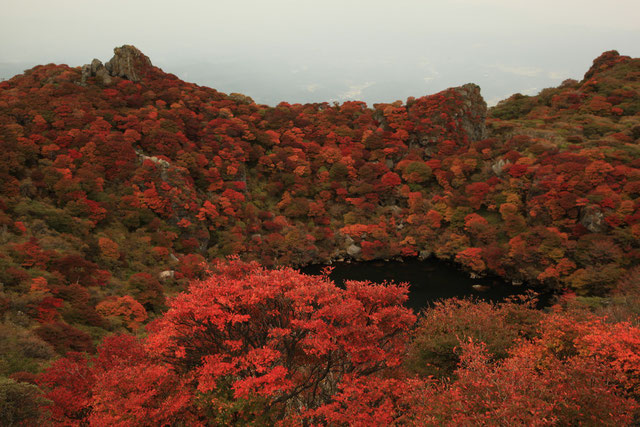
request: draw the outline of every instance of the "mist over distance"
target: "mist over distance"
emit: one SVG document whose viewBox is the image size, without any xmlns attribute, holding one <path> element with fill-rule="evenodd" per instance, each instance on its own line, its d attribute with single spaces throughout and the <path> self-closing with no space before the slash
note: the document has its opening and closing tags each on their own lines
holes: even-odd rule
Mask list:
<svg viewBox="0 0 640 427">
<path fill-rule="evenodd" d="M 493 105 L 515 93 L 534 94 L 547 87 L 556 86 L 568 78 L 581 79 L 584 71 L 601 52 L 615 48 L 623 55 L 640 56 L 640 27 L 632 17 L 640 14 L 640 6 L 633 1 L 619 0 L 603 5 L 594 1 L 579 2 L 571 0 L 558 4 L 545 0 L 534 5 L 523 2 L 454 0 L 443 5 L 437 2 L 400 1 L 392 5 L 377 1 L 325 2 L 320 5 L 311 2 L 279 0 L 265 4 L 249 1 L 235 3 L 188 1 L 180 9 L 165 1 L 128 3 L 118 0 L 110 7 L 99 11 L 83 2 L 69 0 L 53 6 L 41 0 L 22 2 L 11 0 L 5 6 L 0 22 L 0 36 L 6 41 L 0 47 L 0 78 L 6 79 L 38 64 L 57 63 L 79 66 L 95 58 L 105 61 L 111 57 L 113 46 L 132 43 L 149 56 L 154 64 L 184 80 L 213 88 L 226 93 L 240 92 L 263 104 L 363 101 L 369 105 L 421 96 L 469 82 L 478 83 L 488 104 Z"/>
</svg>

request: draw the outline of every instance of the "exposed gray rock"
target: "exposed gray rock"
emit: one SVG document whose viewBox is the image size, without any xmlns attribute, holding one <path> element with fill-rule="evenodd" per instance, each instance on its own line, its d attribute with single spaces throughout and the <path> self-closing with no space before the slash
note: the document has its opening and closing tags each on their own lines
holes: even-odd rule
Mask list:
<svg viewBox="0 0 640 427">
<path fill-rule="evenodd" d="M 155 156 L 148 156 L 138 150 L 135 150 L 141 162 L 144 162 L 145 160 L 149 160 L 155 164 L 159 168 L 162 181 L 166 181 L 168 178 L 168 171 L 172 165 L 168 161 L 159 158 Z"/>
<path fill-rule="evenodd" d="M 90 64 L 86 64 L 82 66 L 81 71 L 81 85 L 85 85 L 87 80 L 92 76 L 91 73 L 91 68 Z"/>
<path fill-rule="evenodd" d="M 94 75 L 100 70 L 104 68 L 104 66 L 100 60 L 94 58 L 91 63 L 90 66 L 91 74 Z"/>
<path fill-rule="evenodd" d="M 501 175 L 504 168 L 505 167 L 510 164 L 509 160 L 500 159 L 494 163 L 491 167 L 493 171 L 497 176 Z"/>
<path fill-rule="evenodd" d="M 170 163 L 167 161 L 163 159 L 161 159 L 155 156 L 147 156 L 143 154 L 139 154 L 139 155 L 143 161 L 145 160 L 149 160 L 151 161 L 158 166 L 165 169 L 170 167 Z"/>
<path fill-rule="evenodd" d="M 138 49 L 131 45 L 126 45 L 114 49 L 114 55 L 109 62 L 106 63 L 105 66 L 111 76 L 121 77 L 136 82 L 140 81 L 145 68 L 151 67 L 152 65 L 150 59 L 143 54 Z"/>
<path fill-rule="evenodd" d="M 604 215 L 598 206 L 592 205 L 586 207 L 582 212 L 580 223 L 592 233 L 601 233 L 605 231 L 607 227 L 606 223 L 604 221 Z"/>
<path fill-rule="evenodd" d="M 166 281 L 165 280 L 173 279 L 175 275 L 175 271 L 173 270 L 166 270 L 161 272 L 160 272 L 158 276 L 160 280 Z"/>
<path fill-rule="evenodd" d="M 102 84 L 106 86 L 110 85 L 112 83 L 112 79 L 110 75 L 107 70 L 103 67 L 99 69 L 98 69 L 95 75 L 97 81 Z"/>
<path fill-rule="evenodd" d="M 432 251 L 425 250 L 421 250 L 423 251 L 419 251 L 418 257 L 420 260 L 424 260 L 430 257 L 432 253 L 430 252 Z"/>
<path fill-rule="evenodd" d="M 485 122 L 487 111 L 487 105 L 480 93 L 480 86 L 470 83 L 459 87 L 454 87 L 435 95 L 418 99 L 407 106 L 409 117 L 420 122 L 426 119 L 434 125 L 448 130 L 452 121 L 462 132 L 454 132 L 447 136 L 456 139 L 455 143 L 462 144 L 466 141 L 477 141 L 487 137 Z M 412 134 L 410 142 L 429 149 L 426 153 L 430 153 L 437 149 L 433 145 L 440 141 L 440 135 L 434 135 L 430 130 Z M 424 105 L 427 100 L 431 105 L 427 110 L 428 117 L 424 117 Z M 466 138 L 455 137 L 455 133 L 466 134 Z M 444 110 L 449 113 L 443 115 Z"/>
<path fill-rule="evenodd" d="M 121 77 L 136 82 L 140 81 L 145 73 L 152 67 L 150 59 L 133 46 L 129 45 L 125 45 L 114 49 L 114 56 L 104 65 L 100 60 L 95 59 L 89 64 L 83 65 L 82 70 L 81 84 L 85 85 L 89 77 L 95 77 L 99 84 L 108 85 L 112 84 L 112 77 Z"/>
<path fill-rule="evenodd" d="M 347 247 L 347 254 L 353 257 L 357 256 L 361 251 L 361 248 L 358 246 L 354 244 L 351 244 L 351 245 Z"/>
<path fill-rule="evenodd" d="M 401 214 L 403 210 L 400 206 L 396 205 L 393 205 L 389 207 L 390 212 L 394 215 L 401 215 Z"/>
<path fill-rule="evenodd" d="M 481 140 L 487 137 L 487 132 L 485 124 L 487 111 L 487 105 L 480 93 L 480 86 L 470 83 L 454 89 L 462 96 L 464 101 L 461 113 L 463 118 L 462 121 L 462 127 L 472 141 L 476 141 Z"/>
</svg>

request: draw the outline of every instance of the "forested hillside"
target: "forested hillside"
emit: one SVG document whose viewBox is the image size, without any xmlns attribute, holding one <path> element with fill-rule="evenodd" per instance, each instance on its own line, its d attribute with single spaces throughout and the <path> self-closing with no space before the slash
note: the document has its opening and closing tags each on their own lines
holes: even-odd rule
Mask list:
<svg viewBox="0 0 640 427">
<path fill-rule="evenodd" d="M 51 64 L 36 67 L 0 84 L 0 317 L 0 376 L 28 382 L 54 359 L 69 352 L 95 353 L 98 341 L 116 332 L 144 333 L 144 325 L 167 310 L 166 298 L 187 289 L 189 282 L 207 277 L 216 260 L 230 255 L 267 266 L 298 266 L 341 259 L 367 260 L 417 256 L 455 260 L 472 274 L 495 273 L 511 280 L 570 290 L 582 296 L 599 297 L 635 293 L 640 250 L 640 61 L 611 51 L 599 56 L 581 81 L 570 80 L 532 96 L 515 95 L 488 110 L 477 85 L 469 84 L 431 95 L 369 107 L 360 102 L 268 106 L 255 104 L 248 96 L 223 93 L 183 81 L 153 66 L 148 58 L 132 46 L 123 46 L 106 65 L 96 60 L 83 68 Z M 462 358 L 484 354 L 481 348 L 469 343 Z M 581 356 L 605 351 L 590 341 Z M 589 336 L 598 325 L 595 320 L 575 336 Z M 517 364 L 531 355 L 517 353 Z M 637 387 L 637 376 L 623 387 Z"/>
</svg>

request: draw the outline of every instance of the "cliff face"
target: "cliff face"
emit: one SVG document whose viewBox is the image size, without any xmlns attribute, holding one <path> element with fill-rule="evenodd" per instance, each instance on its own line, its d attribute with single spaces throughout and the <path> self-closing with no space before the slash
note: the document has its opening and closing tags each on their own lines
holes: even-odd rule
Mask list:
<svg viewBox="0 0 640 427">
<path fill-rule="evenodd" d="M 459 87 L 452 88 L 435 95 L 423 97 L 407 103 L 408 117 L 415 121 L 418 140 L 424 145 L 434 138 L 443 134 L 447 135 L 454 134 L 458 143 L 463 144 L 473 141 L 477 141 L 485 138 L 487 134 L 485 123 L 487 108 L 486 103 L 481 95 L 479 86 L 471 83 Z"/>
<path fill-rule="evenodd" d="M 463 116 L 462 127 L 472 141 L 478 141 L 486 138 L 488 134 L 486 128 L 485 122 L 487 113 L 487 105 L 480 92 L 480 87 L 475 84 L 467 84 L 455 90 L 463 97 Z"/>
<path fill-rule="evenodd" d="M 135 47 L 131 45 L 126 45 L 114 49 L 114 56 L 104 65 L 110 75 L 124 78 L 136 82 L 140 81 L 141 79 L 152 65 L 150 59 L 141 52 Z"/>
</svg>

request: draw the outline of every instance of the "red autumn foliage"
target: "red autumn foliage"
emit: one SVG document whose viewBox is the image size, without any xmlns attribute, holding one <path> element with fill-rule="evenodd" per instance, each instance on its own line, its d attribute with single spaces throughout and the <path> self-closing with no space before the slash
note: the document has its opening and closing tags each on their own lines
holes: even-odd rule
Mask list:
<svg viewBox="0 0 640 427">
<path fill-rule="evenodd" d="M 210 413 L 216 413 L 220 422 L 236 422 L 241 419 L 265 422 L 292 416 L 319 417 L 323 413 L 314 411 L 329 403 L 343 382 L 348 383 L 399 367 L 406 342 L 406 334 L 416 317 L 401 305 L 406 299 L 407 286 L 349 282 L 345 290 L 338 288 L 325 277 L 303 275 L 291 269 L 266 270 L 258 265 L 232 261 L 217 264 L 213 277 L 191 284 L 189 291 L 174 298 L 166 314 L 153 324 L 143 348 L 133 340 L 124 337 L 105 341 L 95 358 L 79 362 L 75 354 L 51 367 L 41 379 L 55 404 L 49 410 L 58 417 L 82 413 L 92 422 L 113 424 L 140 423 L 150 419 L 158 423 L 166 423 L 180 415 L 190 414 L 201 420 Z M 75 364 L 90 371 L 83 376 L 94 384 L 78 390 L 79 398 L 72 403 L 59 396 L 74 397 L 58 371 L 67 364 Z"/>
<path fill-rule="evenodd" d="M 367 107 L 364 103 L 259 105 L 239 94 L 229 95 L 182 81 L 144 62 L 139 81 L 114 76 L 110 85 L 93 76 L 83 83 L 81 69 L 55 65 L 38 66 L 0 84 L 0 234 L 0 309 L 8 324 L 18 324 L 53 347 L 58 354 L 94 350 L 94 340 L 113 331 L 115 323 L 106 321 L 95 310 L 109 306 L 111 296 L 131 294 L 146 310 L 158 316 L 164 308 L 164 295 L 180 292 L 189 280 L 204 279 L 212 259 L 233 254 L 272 265 L 298 265 L 341 258 L 380 259 L 427 253 L 454 260 L 470 271 L 492 273 L 611 299 L 610 314 L 633 322 L 635 298 L 608 293 L 640 260 L 640 164 L 635 147 L 640 137 L 640 61 L 611 51 L 596 59 L 582 81 L 568 81 L 533 96 L 515 95 L 487 111 L 476 86 L 469 85 L 418 98 Z M 626 323 L 609 329 L 595 322 L 574 333 L 581 339 L 565 346 L 581 350 L 576 360 L 543 353 L 537 341 L 500 366 L 484 359 L 482 345 L 467 344 L 467 362 L 487 378 L 480 378 L 460 367 L 471 385 L 466 389 L 450 385 L 449 399 L 473 390 L 467 401 L 444 408 L 426 405 L 461 423 L 535 422 L 523 414 L 528 398 L 539 419 L 571 423 L 588 407 L 594 423 L 608 423 L 606 407 L 625 404 L 637 387 L 636 335 Z M 132 361 L 124 356 L 118 369 L 99 372 L 105 393 L 92 395 L 95 420 L 113 424 L 143 417 L 155 424 L 193 417 L 194 385 L 153 353 Z M 307 419 L 334 422 L 388 423 L 414 416 L 395 378 L 344 375 L 334 388 L 331 406 L 308 408 Z M 286 391 L 288 376 L 273 369 L 267 378 L 238 383 L 238 393 L 250 396 L 264 383 Z M 44 361 L 11 353 L 6 373 L 29 368 L 35 373 Z M 516 369 L 540 387 L 516 391 L 525 382 L 509 382 L 508 369 Z M 256 396 L 250 405 L 224 414 L 252 413 L 271 396 Z M 556 370 L 564 379 L 523 366 L 533 360 Z M 620 425 L 631 419 L 628 411 L 613 408 L 609 413 Z M 611 366 L 593 375 L 593 389 L 581 379 L 600 366 L 598 360 Z M 562 402 L 551 409 L 547 400 L 536 400 L 531 389 Z M 70 401 L 69 416 L 88 417 Z M 589 403 L 588 393 L 603 394 L 602 402 Z M 118 405 L 126 409 L 121 417 L 108 412 Z M 500 399 L 514 399 L 511 407 L 499 408 Z M 488 416 L 474 419 L 474 408 Z M 224 398 L 236 399 L 232 388 Z M 92 358 L 87 369 L 97 372 Z M 591 390 L 581 394 L 573 386 Z M 182 389 L 184 398 L 171 393 Z"/>
</svg>

